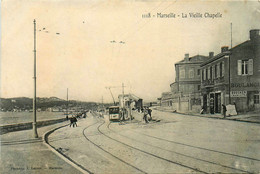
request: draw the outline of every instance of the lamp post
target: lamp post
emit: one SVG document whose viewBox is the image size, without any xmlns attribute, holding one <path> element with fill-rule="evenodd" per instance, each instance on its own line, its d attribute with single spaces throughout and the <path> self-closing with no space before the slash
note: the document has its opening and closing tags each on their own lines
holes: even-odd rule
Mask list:
<svg viewBox="0 0 260 174">
<path fill-rule="evenodd" d="M 34 24 L 34 77 L 33 75 L 34 83 L 34 91 L 33 106 L 33 121 L 32 125 L 33 129 L 33 134 L 34 138 L 38 138 L 37 128 L 36 113 L 36 21 L 35 18 L 33 22 Z"/>
</svg>

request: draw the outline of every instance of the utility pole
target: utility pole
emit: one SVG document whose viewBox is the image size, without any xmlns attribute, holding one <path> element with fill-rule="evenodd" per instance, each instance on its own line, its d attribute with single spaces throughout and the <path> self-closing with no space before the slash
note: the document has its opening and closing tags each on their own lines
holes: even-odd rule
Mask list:
<svg viewBox="0 0 260 174">
<path fill-rule="evenodd" d="M 33 134 L 34 138 L 38 138 L 37 129 L 36 113 L 36 21 L 35 18 L 33 22 L 34 24 L 34 78 L 33 76 L 34 82 L 34 91 L 33 106 L 33 124 L 32 122 L 33 130 Z"/>
<path fill-rule="evenodd" d="M 125 103 L 124 98 L 124 83 L 122 83 L 122 102 L 123 108 L 122 106 L 123 112 L 123 120 L 125 120 L 125 105 L 124 101 Z"/>
<path fill-rule="evenodd" d="M 124 83 L 122 83 L 122 97 L 123 103 L 122 101 L 123 107 L 124 109 Z"/>
<path fill-rule="evenodd" d="M 102 111 L 104 108 L 103 99 L 103 95 L 102 98 Z"/>
<path fill-rule="evenodd" d="M 228 62 L 229 66 L 229 104 L 231 104 L 231 69 L 230 71 L 231 67 L 230 65 L 231 63 L 231 59 L 230 61 L 231 55 L 233 53 L 230 52 L 229 57 L 228 61 L 229 59 L 229 64 Z M 230 51 L 232 49 L 232 22 L 231 25 L 231 46 Z"/>
<path fill-rule="evenodd" d="M 68 87 L 67 90 L 67 109 L 66 118 L 68 121 Z"/>
</svg>

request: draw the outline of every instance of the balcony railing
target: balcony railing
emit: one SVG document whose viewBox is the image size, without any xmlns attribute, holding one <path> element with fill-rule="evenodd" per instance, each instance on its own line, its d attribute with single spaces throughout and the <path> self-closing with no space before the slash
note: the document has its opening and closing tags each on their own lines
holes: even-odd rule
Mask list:
<svg viewBox="0 0 260 174">
<path fill-rule="evenodd" d="M 202 81 L 202 85 L 204 86 L 208 86 L 215 85 L 221 83 L 223 83 L 225 81 L 224 77 L 219 77 L 215 79 L 210 79 Z"/>
</svg>

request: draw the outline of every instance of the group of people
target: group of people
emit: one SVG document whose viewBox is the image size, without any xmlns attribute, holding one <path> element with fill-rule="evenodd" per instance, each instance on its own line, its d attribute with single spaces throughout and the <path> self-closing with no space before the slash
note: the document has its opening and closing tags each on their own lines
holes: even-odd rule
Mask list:
<svg viewBox="0 0 260 174">
<path fill-rule="evenodd" d="M 222 104 L 223 116 L 223 118 L 227 118 L 226 117 L 227 108 L 226 105 Z M 204 113 L 206 109 L 203 107 L 202 108 L 200 112 L 200 114 L 204 114 Z M 235 106 L 235 103 L 234 104 Z"/>
<path fill-rule="evenodd" d="M 74 116 L 70 118 L 70 127 L 72 126 L 75 127 L 73 126 L 77 127 L 77 118 Z"/>
<path fill-rule="evenodd" d="M 150 123 L 148 122 L 152 120 L 152 113 L 151 115 L 152 111 L 149 107 L 144 107 L 143 109 L 142 107 L 143 113 L 143 121 L 144 119 L 145 123 Z M 147 115 L 148 116 L 149 114 L 149 121 L 148 119 Z"/>
</svg>

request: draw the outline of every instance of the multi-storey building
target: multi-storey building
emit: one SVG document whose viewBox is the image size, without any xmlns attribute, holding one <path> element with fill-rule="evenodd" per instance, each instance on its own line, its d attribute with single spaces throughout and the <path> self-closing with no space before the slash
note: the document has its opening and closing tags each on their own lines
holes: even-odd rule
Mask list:
<svg viewBox="0 0 260 174">
<path fill-rule="evenodd" d="M 173 98 L 172 101 L 173 110 L 174 109 L 178 112 L 194 111 L 197 112 L 199 111 L 201 107 L 200 100 L 200 90 L 201 86 L 200 75 L 200 66 L 204 61 L 208 59 L 208 57 L 200 55 L 192 56 L 194 57 L 189 57 L 189 54 L 185 54 L 185 58 L 181 61 L 176 63 L 175 65 L 175 69 L 176 75 L 175 82 L 170 85 Z M 212 53 L 210 53 L 211 57 Z"/>
<path fill-rule="evenodd" d="M 202 106 L 206 112 L 211 113 L 221 113 L 222 109 L 221 105 L 223 104 L 227 105 L 230 104 L 235 105 L 238 112 L 244 111 L 248 111 L 260 108 L 259 102 L 260 72 L 260 39 L 259 30 L 250 30 L 250 40 L 244 42 L 230 49 L 227 47 L 221 47 L 221 53 L 213 57 L 201 64 L 201 84 Z"/>
<path fill-rule="evenodd" d="M 172 103 L 173 99 L 172 92 L 163 92 L 161 97 L 160 100 L 160 105 L 164 107 L 172 107 Z"/>
</svg>

